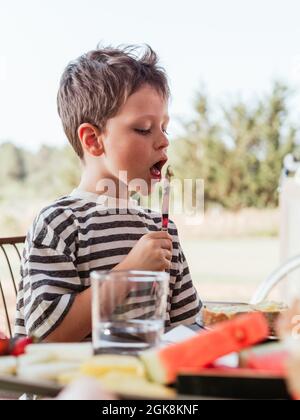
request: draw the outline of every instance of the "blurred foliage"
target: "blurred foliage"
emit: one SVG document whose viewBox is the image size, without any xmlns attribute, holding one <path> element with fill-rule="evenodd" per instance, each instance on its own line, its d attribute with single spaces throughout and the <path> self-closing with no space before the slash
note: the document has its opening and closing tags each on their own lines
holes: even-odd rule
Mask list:
<svg viewBox="0 0 300 420">
<path fill-rule="evenodd" d="M 29 151 L 8 142 L 0 144 L 0 202 L 13 198 L 28 198 L 53 199 L 68 193 L 78 184 L 80 177 L 80 167 L 78 159 L 69 146 L 60 149 L 55 147 L 43 146 L 35 153 Z"/>
<path fill-rule="evenodd" d="M 80 178 L 80 164 L 75 154 L 69 146 L 61 148 L 43 146 L 35 153 L 13 144 L 9 141 L 0 144 L 0 236 L 24 235 L 35 217 L 41 209 L 52 202 L 56 199 L 67 194 L 78 185 Z"/>
<path fill-rule="evenodd" d="M 235 210 L 248 207 L 265 208 L 272 208 L 278 206 L 278 195 L 277 191 L 284 155 L 296 151 L 299 129 L 290 122 L 288 105 L 291 92 L 283 83 L 275 82 L 271 93 L 251 106 L 240 100 L 226 107 L 211 109 L 209 98 L 204 92 L 199 93 L 195 102 L 195 117 L 192 121 L 183 124 L 185 134 L 172 142 L 171 151 L 171 158 L 177 176 L 183 179 L 204 179 L 205 185 L 205 198 L 206 206 L 218 204 L 228 209 Z M 222 116 L 216 120 L 212 116 L 218 113 Z"/>
</svg>

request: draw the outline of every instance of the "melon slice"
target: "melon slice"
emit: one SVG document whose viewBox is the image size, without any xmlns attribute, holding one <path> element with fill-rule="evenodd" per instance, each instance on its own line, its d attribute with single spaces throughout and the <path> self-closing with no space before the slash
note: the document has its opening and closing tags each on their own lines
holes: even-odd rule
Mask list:
<svg viewBox="0 0 300 420">
<path fill-rule="evenodd" d="M 35 355 L 39 354 L 46 355 L 44 354 L 51 355 L 56 360 L 66 361 L 71 362 L 78 362 L 83 361 L 91 357 L 93 353 L 92 343 L 87 342 L 85 343 L 49 343 L 31 344 L 26 347 L 26 354 Z"/>
<path fill-rule="evenodd" d="M 80 370 L 82 374 L 92 376 L 99 377 L 103 375 L 112 371 L 124 373 L 134 375 L 141 377 L 145 377 L 145 369 L 142 362 L 137 358 L 133 356 L 117 355 L 109 354 L 107 355 L 97 355 L 88 360 L 82 365 Z"/>
<path fill-rule="evenodd" d="M 163 385 L 151 382 L 142 377 L 137 376 L 120 372 L 112 371 L 99 378 L 105 390 L 116 394 L 120 394 L 124 396 L 145 398 L 145 397 L 153 399 L 174 398 L 175 394 L 174 390 L 168 387 L 163 386 Z"/>
<path fill-rule="evenodd" d="M 17 373 L 20 378 L 28 379 L 33 380 L 43 380 L 56 381 L 59 377 L 61 375 L 65 373 L 71 372 L 75 372 L 79 371 L 80 364 L 72 362 L 52 362 L 50 363 L 46 363 L 31 365 L 26 365 L 18 368 Z"/>
<path fill-rule="evenodd" d="M 245 368 L 268 372 L 282 376 L 286 374 L 286 365 L 288 358 L 289 354 L 283 343 L 276 343 L 274 344 L 267 344 L 251 348 L 240 353 L 240 367 Z"/>
<path fill-rule="evenodd" d="M 18 357 L 18 367 L 21 368 L 21 367 L 33 365 L 51 362 L 57 361 L 51 352 L 40 353 L 38 352 L 39 353 L 25 354 Z"/>
<path fill-rule="evenodd" d="M 142 352 L 140 356 L 145 365 L 149 377 L 154 381 L 163 384 L 169 384 L 174 382 L 178 373 L 185 370 L 190 371 L 202 368 L 212 363 L 217 359 L 230 353 L 239 351 L 264 340 L 268 337 L 269 331 L 267 321 L 261 313 L 255 312 L 248 314 L 239 316 L 229 321 L 226 321 L 217 325 L 210 331 L 199 333 L 195 336 L 180 343 L 174 344 L 161 349 L 155 349 Z"/>
<path fill-rule="evenodd" d="M 2 374 L 12 375 L 16 373 L 17 367 L 17 361 L 16 357 L 10 356 L 2 356 L 4 357 L 0 357 L 0 375 Z"/>
<path fill-rule="evenodd" d="M 80 370 L 76 371 L 65 372 L 59 375 L 58 374 L 57 381 L 58 383 L 63 386 L 66 386 L 78 380 L 82 380 L 82 379 L 86 378 L 80 371 Z"/>
</svg>

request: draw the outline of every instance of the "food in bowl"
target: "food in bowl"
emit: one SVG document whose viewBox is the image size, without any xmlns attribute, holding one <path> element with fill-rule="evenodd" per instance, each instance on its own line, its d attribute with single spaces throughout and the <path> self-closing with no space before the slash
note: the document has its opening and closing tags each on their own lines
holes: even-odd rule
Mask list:
<svg viewBox="0 0 300 420">
<path fill-rule="evenodd" d="M 217 324 L 217 323 L 229 320 L 239 315 L 247 313 L 256 312 L 261 312 L 266 318 L 269 324 L 270 336 L 276 336 L 276 323 L 279 316 L 283 313 L 289 309 L 284 303 L 269 301 L 265 301 L 256 305 L 252 305 L 244 303 L 236 303 L 216 302 L 206 303 L 202 311 L 202 317 L 204 326 L 207 327 Z"/>
</svg>

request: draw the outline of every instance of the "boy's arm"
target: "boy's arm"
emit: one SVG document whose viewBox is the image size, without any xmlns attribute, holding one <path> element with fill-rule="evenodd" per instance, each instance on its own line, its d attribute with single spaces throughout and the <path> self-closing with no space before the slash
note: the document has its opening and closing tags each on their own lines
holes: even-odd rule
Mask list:
<svg viewBox="0 0 300 420">
<path fill-rule="evenodd" d="M 91 312 L 91 301 L 92 303 L 91 294 L 92 290 L 90 287 L 77 295 L 69 311 L 59 326 L 44 339 L 45 342 L 76 342 L 84 340 L 87 336 L 91 334 L 92 329 Z M 127 267 L 126 260 L 114 267 L 112 271 L 117 270 L 126 270 L 131 268 Z M 125 296 L 128 292 L 127 290 L 123 292 Z"/>
<path fill-rule="evenodd" d="M 75 296 L 72 304 L 69 310 L 60 324 L 49 334 L 44 338 L 43 342 L 79 342 L 83 340 L 91 334 L 91 289 L 89 288 Z"/>
</svg>

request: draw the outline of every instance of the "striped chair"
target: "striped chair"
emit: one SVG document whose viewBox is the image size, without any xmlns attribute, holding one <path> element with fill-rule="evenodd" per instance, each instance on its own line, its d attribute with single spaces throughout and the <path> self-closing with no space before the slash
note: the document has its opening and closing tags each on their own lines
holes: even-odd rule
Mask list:
<svg viewBox="0 0 300 420">
<path fill-rule="evenodd" d="M 16 298 L 20 276 L 20 265 L 22 249 L 25 241 L 25 237 L 0 238 L 0 331 L 7 335 L 8 337 L 12 337 L 13 331 L 13 326 L 15 310 Z"/>
</svg>

